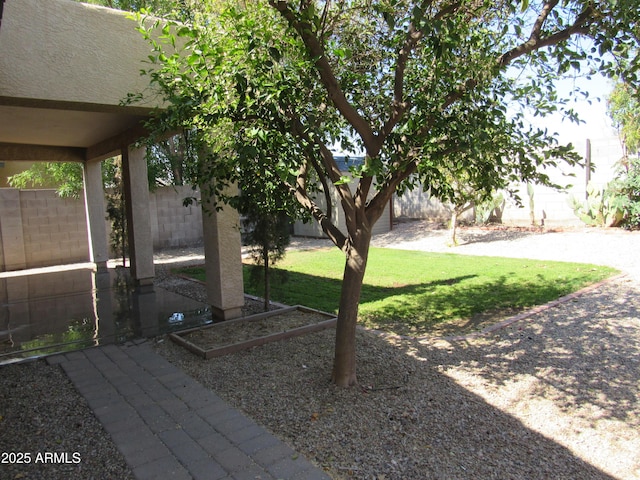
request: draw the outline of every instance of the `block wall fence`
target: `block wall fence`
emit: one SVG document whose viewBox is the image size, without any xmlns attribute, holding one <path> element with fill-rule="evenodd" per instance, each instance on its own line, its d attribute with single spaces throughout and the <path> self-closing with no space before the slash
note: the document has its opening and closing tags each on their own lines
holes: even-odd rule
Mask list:
<svg viewBox="0 0 640 480">
<path fill-rule="evenodd" d="M 86 215 L 83 199 L 60 199 L 53 190 L 21 190 L 0 187 L 0 271 L 4 271 L 89 261 L 89 253 Z M 160 188 L 150 194 L 151 228 L 154 248 L 169 248 L 201 245 L 203 241 L 202 212 L 200 205 L 183 206 L 183 198 L 200 195 L 189 186 Z M 525 184 L 519 190 L 525 208 L 518 208 L 508 201 L 502 219 L 505 224 L 530 225 L 532 211 L 538 224 L 565 226 L 582 225 L 570 207 L 570 198 L 584 199 L 586 195 L 587 171 L 582 165 L 564 171 L 559 168 L 550 173 L 553 181 L 564 185 L 570 177 L 573 186 L 569 191 L 559 192 L 540 186 L 535 187 L 534 201 L 531 205 Z M 378 221 L 376 234 L 392 229 L 393 220 L 400 218 L 426 218 L 448 221 L 450 211 L 419 188 L 401 197 L 394 197 L 392 210 Z M 616 164 L 623 154 L 617 137 L 606 137 L 591 142 L 591 157 L 596 168 L 587 178 L 601 189 L 614 177 Z M 294 234 L 306 236 L 323 236 L 322 232 L 315 224 L 305 225 L 297 223 Z M 585 152 L 578 146 L 577 151 L 585 157 Z"/>
<path fill-rule="evenodd" d="M 84 199 L 64 199 L 57 196 L 55 190 L 41 189 L 35 190 L 20 190 L 9 188 L 0 188 L 0 272 L 55 265 L 89 261 L 89 246 Z M 202 244 L 202 217 L 201 208 L 196 205 L 183 207 L 183 198 L 194 195 L 194 191 L 188 186 L 181 187 L 164 187 L 150 193 L 150 204 L 151 222 L 154 248 L 166 248 L 191 246 Z M 110 226 L 105 214 L 108 233 Z"/>
</svg>

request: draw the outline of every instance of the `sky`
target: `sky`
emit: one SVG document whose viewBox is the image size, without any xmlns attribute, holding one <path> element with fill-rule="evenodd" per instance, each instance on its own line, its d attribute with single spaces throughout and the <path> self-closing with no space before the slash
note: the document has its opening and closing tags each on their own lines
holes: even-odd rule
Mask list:
<svg viewBox="0 0 640 480">
<path fill-rule="evenodd" d="M 567 120 L 563 120 L 561 115 L 550 116 L 535 123 L 540 126 L 546 126 L 549 130 L 558 132 L 560 140 L 564 143 L 570 142 L 577 146 L 581 146 L 588 139 L 594 140 L 615 137 L 617 133 L 607 112 L 607 98 L 613 87 L 612 81 L 598 74 L 589 80 L 585 78 L 578 78 L 574 80 L 563 80 L 559 85 L 560 91 L 568 91 L 575 82 L 583 90 L 588 91 L 590 101 L 584 100 L 575 101 L 573 107 L 584 122 L 579 125 Z"/>
</svg>

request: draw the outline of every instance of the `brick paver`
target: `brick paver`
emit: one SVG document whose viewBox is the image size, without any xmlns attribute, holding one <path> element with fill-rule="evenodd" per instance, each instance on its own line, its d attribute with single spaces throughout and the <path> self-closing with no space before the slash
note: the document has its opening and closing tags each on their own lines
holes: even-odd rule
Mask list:
<svg viewBox="0 0 640 480">
<path fill-rule="evenodd" d="M 61 366 L 112 438 L 136 477 L 141 480 L 158 478 L 223 480 L 236 479 L 302 479 L 329 480 L 329 476 L 252 420 L 230 406 L 214 393 L 200 384 L 153 351 L 148 343 L 133 342 L 122 346 L 112 345 L 48 357 L 49 363 Z"/>
</svg>

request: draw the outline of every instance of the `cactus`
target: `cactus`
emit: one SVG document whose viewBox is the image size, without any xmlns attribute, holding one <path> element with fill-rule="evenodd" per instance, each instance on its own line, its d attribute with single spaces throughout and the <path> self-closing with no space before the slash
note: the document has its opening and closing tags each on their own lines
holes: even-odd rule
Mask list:
<svg viewBox="0 0 640 480">
<path fill-rule="evenodd" d="M 587 187 L 587 200 L 583 203 L 572 197 L 571 201 L 574 212 L 586 225 L 595 226 L 617 227 L 622 221 L 624 216 L 616 197 L 610 193 L 609 186 L 599 189 L 590 182 Z"/>
</svg>

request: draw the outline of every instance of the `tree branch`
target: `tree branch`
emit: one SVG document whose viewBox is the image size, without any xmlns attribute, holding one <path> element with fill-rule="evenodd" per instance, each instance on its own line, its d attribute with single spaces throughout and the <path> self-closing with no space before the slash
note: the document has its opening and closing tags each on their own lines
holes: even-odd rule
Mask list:
<svg viewBox="0 0 640 480">
<path fill-rule="evenodd" d="M 381 149 L 382 144 L 386 138 L 393 130 L 404 114 L 411 106 L 410 102 L 407 102 L 404 97 L 404 85 L 405 73 L 410 55 L 424 35 L 421 31 L 417 29 L 413 20 L 409 25 L 404 43 L 398 53 L 394 77 L 394 96 L 392 110 L 391 114 L 381 129 L 379 136 L 379 144 Z M 457 11 L 461 7 L 461 2 L 455 2 L 444 7 L 434 16 L 434 20 L 438 20 Z M 421 7 L 424 10 L 432 4 L 434 0 L 426 0 Z"/>
<path fill-rule="evenodd" d="M 338 167 L 331 152 L 324 143 L 313 139 L 309 136 L 301 122 L 298 118 L 290 118 L 292 132 L 296 137 L 304 140 L 309 145 L 317 145 L 324 168 L 323 171 L 315 161 L 315 155 L 313 151 L 307 151 L 307 155 L 313 159 L 315 169 L 321 180 L 326 178 L 325 172 L 327 173 L 330 180 L 340 195 L 345 211 L 346 219 L 352 218 L 355 206 L 352 193 L 348 185 L 340 183 L 342 173 Z M 325 195 L 328 195 L 328 187 L 323 180 L 323 184 L 326 188 Z"/>
<path fill-rule="evenodd" d="M 375 133 L 369 124 L 350 103 L 343 92 L 326 56 L 324 49 L 314 32 L 312 25 L 307 22 L 299 20 L 296 15 L 288 6 L 287 2 L 283 0 L 269 0 L 269 4 L 278 11 L 289 24 L 300 36 L 314 62 L 322 83 L 325 87 L 332 102 L 361 138 L 367 150 L 374 154 L 378 154 L 375 150 L 378 142 Z"/>
<path fill-rule="evenodd" d="M 584 11 L 577 16 L 575 21 L 572 25 L 545 38 L 541 38 L 541 32 L 543 24 L 553 8 L 558 4 L 558 0 L 554 0 L 545 4 L 532 29 L 529 39 L 525 42 L 498 57 L 497 62 L 498 67 L 503 68 L 517 58 L 542 48 L 558 44 L 576 34 L 587 34 L 589 31 L 588 24 L 595 12 L 591 5 L 587 6 Z"/>
<path fill-rule="evenodd" d="M 391 197 L 396 191 L 401 182 L 417 171 L 417 160 L 413 159 L 403 168 L 399 168 L 391 173 L 373 198 L 369 202 L 366 207 L 365 211 L 370 223 L 373 224 L 379 219 Z"/>
<path fill-rule="evenodd" d="M 307 164 L 305 163 L 300 169 L 298 173 L 295 186 L 285 182 L 290 191 L 295 195 L 296 199 L 302 206 L 308 210 L 320 225 L 323 231 L 341 251 L 345 251 L 347 247 L 347 237 L 333 224 L 324 211 L 318 207 L 316 203 L 308 196 L 306 188 Z"/>
</svg>

